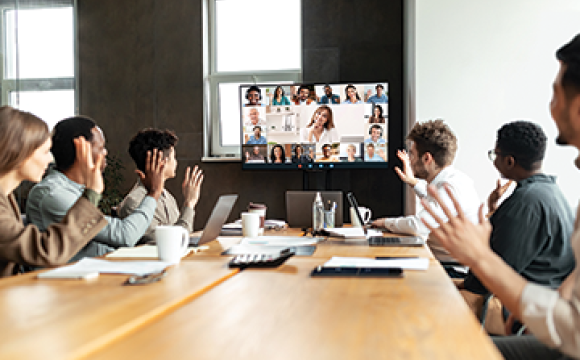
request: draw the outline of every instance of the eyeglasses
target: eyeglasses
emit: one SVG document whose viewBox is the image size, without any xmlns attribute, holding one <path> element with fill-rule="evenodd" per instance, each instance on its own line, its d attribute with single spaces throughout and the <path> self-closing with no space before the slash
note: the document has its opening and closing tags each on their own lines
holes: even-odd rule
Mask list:
<svg viewBox="0 0 580 360">
<path fill-rule="evenodd" d="M 488 151 L 488 157 L 492 162 L 496 159 L 498 155 L 502 155 L 494 149 Z"/>
</svg>

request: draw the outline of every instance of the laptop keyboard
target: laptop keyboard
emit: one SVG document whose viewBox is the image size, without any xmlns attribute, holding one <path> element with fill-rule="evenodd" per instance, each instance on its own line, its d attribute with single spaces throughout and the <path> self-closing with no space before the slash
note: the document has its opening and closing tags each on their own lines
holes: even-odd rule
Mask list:
<svg viewBox="0 0 580 360">
<path fill-rule="evenodd" d="M 387 245 L 400 244 L 401 242 L 400 238 L 394 237 L 381 237 L 375 236 L 377 237 L 370 237 L 368 240 L 370 246 L 383 246 Z"/>
</svg>

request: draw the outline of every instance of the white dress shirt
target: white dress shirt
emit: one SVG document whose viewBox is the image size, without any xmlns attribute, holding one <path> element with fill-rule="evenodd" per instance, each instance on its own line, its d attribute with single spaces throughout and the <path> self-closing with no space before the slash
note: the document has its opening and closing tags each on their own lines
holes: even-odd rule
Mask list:
<svg viewBox="0 0 580 360">
<path fill-rule="evenodd" d="M 576 276 L 570 301 L 560 297 L 559 292 L 533 283 L 528 283 L 524 289 L 521 300 L 523 322 L 534 335 L 542 342 L 561 351 L 566 354 L 580 360 L 580 276 Z M 577 267 L 580 261 L 580 207 L 578 207 L 575 228 L 570 242 L 575 255 Z M 576 269 L 573 274 L 579 270 Z"/>
<path fill-rule="evenodd" d="M 447 194 L 443 186 L 447 184 L 461 206 L 466 216 L 474 223 L 478 223 L 478 211 L 481 204 L 472 180 L 467 175 L 451 166 L 447 166 L 434 178 L 430 185 L 435 186 L 445 203 L 449 209 L 454 209 L 453 203 Z M 390 231 L 397 233 L 407 234 L 425 237 L 429 236 L 429 229 L 422 223 L 421 218 L 425 219 L 434 226 L 438 225 L 431 217 L 426 210 L 422 208 L 417 215 L 394 218 L 383 218 L 383 226 Z M 427 182 L 420 179 L 413 189 L 418 197 L 426 200 L 437 215 L 446 221 L 447 218 L 436 201 L 432 197 L 427 194 Z"/>
<path fill-rule="evenodd" d="M 335 127 L 329 130 L 324 128 L 319 140 L 317 142 L 314 135 L 312 135 L 312 139 L 309 139 L 309 133 L 311 129 L 307 127 L 301 129 L 300 141 L 304 143 L 334 143 L 340 141 L 339 135 Z"/>
</svg>

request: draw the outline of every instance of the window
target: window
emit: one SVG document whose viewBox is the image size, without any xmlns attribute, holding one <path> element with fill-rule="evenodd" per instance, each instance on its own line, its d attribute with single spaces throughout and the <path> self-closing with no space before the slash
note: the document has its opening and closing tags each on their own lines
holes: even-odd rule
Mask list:
<svg viewBox="0 0 580 360">
<path fill-rule="evenodd" d="M 205 157 L 226 155 L 240 157 L 240 104 L 239 85 L 254 83 L 289 83 L 301 81 L 301 0 L 206 0 L 207 19 L 206 28 L 209 41 L 206 45 L 205 100 Z M 268 100 L 264 93 L 262 103 L 267 104 Z"/>
<path fill-rule="evenodd" d="M 9 105 L 34 114 L 46 121 L 51 129 L 60 120 L 75 114 L 75 43 L 74 5 L 73 0 L 0 1 L 2 46 L 3 50 L 1 87 L 2 105 Z"/>
</svg>

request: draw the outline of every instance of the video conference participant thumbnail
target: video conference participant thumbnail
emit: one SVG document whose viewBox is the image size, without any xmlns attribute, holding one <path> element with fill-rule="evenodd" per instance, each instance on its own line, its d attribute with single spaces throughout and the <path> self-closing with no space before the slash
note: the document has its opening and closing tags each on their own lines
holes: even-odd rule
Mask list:
<svg viewBox="0 0 580 360">
<path fill-rule="evenodd" d="M 244 109 L 245 120 L 244 125 L 247 126 L 252 127 L 257 126 L 261 126 L 265 127 L 266 125 L 266 121 L 264 118 L 264 110 L 260 108 L 253 107 L 248 109 Z"/>
<path fill-rule="evenodd" d="M 258 86 L 252 85 L 247 89 L 245 94 L 245 98 L 248 102 L 243 106 L 266 106 L 261 103 L 262 98 L 261 91 L 261 90 Z"/>
<path fill-rule="evenodd" d="M 263 145 L 267 144 L 266 137 L 261 135 L 262 128 L 259 126 L 254 126 L 253 129 L 253 135 L 245 134 L 245 138 L 246 144 L 251 145 L 261 144 Z"/>
<path fill-rule="evenodd" d="M 384 130 L 382 126 L 377 124 L 372 124 L 374 125 L 369 126 L 368 133 L 369 137 L 365 139 L 364 143 L 367 144 L 371 143 L 377 147 L 377 146 L 386 144 L 386 140 L 383 137 L 383 132 Z"/>
<path fill-rule="evenodd" d="M 335 127 L 332 110 L 328 105 L 323 105 L 318 107 L 312 116 L 310 123 L 306 127 L 301 129 L 300 136 L 300 141 L 307 143 L 317 143 L 322 142 L 327 143 L 340 142 L 339 135 Z"/>
<path fill-rule="evenodd" d="M 297 97 L 294 101 L 295 106 L 296 105 L 305 105 L 316 104 L 315 100 L 312 99 L 311 94 L 311 90 L 309 86 L 305 85 L 301 85 L 298 89 Z"/>
<path fill-rule="evenodd" d="M 249 163 L 265 163 L 267 154 L 267 145 L 243 145 L 244 162 Z"/>
<path fill-rule="evenodd" d="M 362 160 L 357 150 L 360 149 L 360 144 L 342 144 L 340 145 L 341 151 L 341 161 L 344 162 L 362 162 Z M 343 152 L 345 152 L 347 156 L 343 156 Z"/>
<path fill-rule="evenodd" d="M 339 143 L 330 144 L 326 143 L 327 144 L 323 144 L 320 148 L 321 156 L 316 158 L 315 162 L 337 162 L 339 161 L 338 157 L 334 154 L 339 145 Z"/>
<path fill-rule="evenodd" d="M 275 144 L 270 146 L 270 155 L 269 159 L 271 164 L 282 164 L 287 163 L 289 162 L 287 158 L 286 157 L 286 152 L 283 145 L 279 144 Z"/>
<path fill-rule="evenodd" d="M 368 103 L 377 104 L 381 103 L 384 104 L 388 103 L 388 99 L 387 95 L 383 93 L 385 87 L 381 84 L 377 84 L 375 88 L 377 94 L 371 95 L 371 90 L 367 90 L 367 96 L 366 102 Z"/>
<path fill-rule="evenodd" d="M 384 124 L 386 123 L 385 118 L 383 115 L 383 108 L 378 104 L 372 104 L 372 114 L 369 118 L 369 123 L 372 124 Z"/>
<path fill-rule="evenodd" d="M 385 147 L 384 145 L 378 146 L 376 146 L 372 143 L 367 143 L 369 144 L 365 144 L 365 152 L 364 161 L 367 162 L 386 162 L 386 156 Z"/>
<path fill-rule="evenodd" d="M 282 106 L 291 105 L 289 99 L 285 96 L 285 92 L 282 86 L 277 86 L 275 89 L 273 94 L 270 94 L 271 98 L 271 105 L 276 106 Z"/>
<path fill-rule="evenodd" d="M 310 163 L 314 161 L 315 156 L 314 154 L 315 150 L 314 145 L 308 144 L 303 145 L 299 144 L 295 144 L 293 147 L 293 154 L 291 158 L 291 162 L 299 164 Z"/>
<path fill-rule="evenodd" d="M 351 84 L 348 84 L 345 89 L 346 97 L 344 103 L 345 104 L 360 104 L 364 103 L 362 102 L 355 86 Z"/>
<path fill-rule="evenodd" d="M 324 93 L 325 93 L 320 99 L 319 104 L 340 104 L 340 99 L 339 95 L 335 94 L 333 94 L 331 86 L 327 84 L 327 85 L 324 86 Z"/>
</svg>

